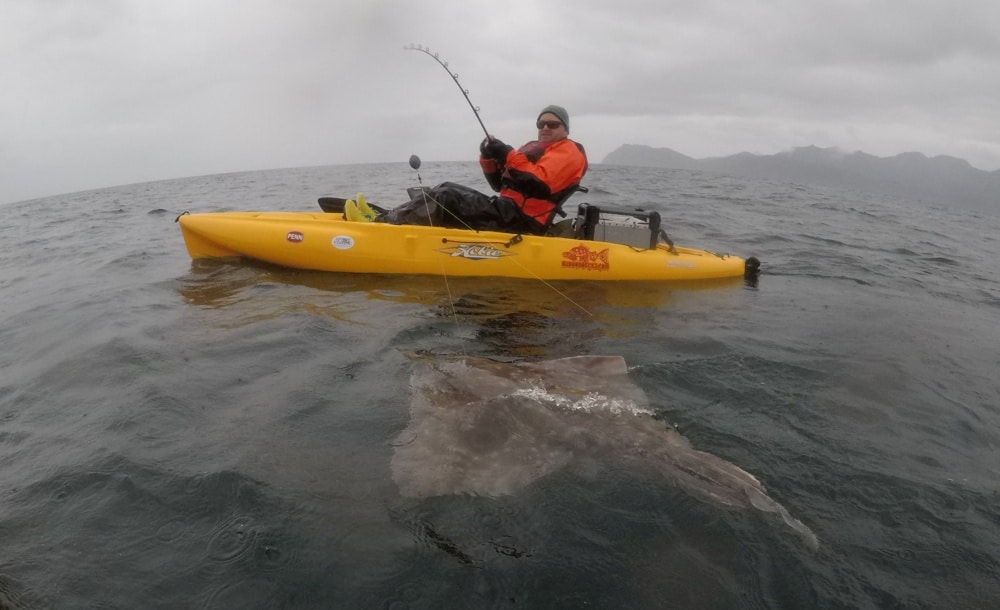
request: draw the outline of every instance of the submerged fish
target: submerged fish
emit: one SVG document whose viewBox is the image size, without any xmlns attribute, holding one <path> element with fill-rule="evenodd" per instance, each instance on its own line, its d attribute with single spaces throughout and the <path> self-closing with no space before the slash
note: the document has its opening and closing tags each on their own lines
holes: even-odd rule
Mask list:
<svg viewBox="0 0 1000 610">
<path fill-rule="evenodd" d="M 502 363 L 480 358 L 418 362 L 411 380 L 413 394 L 410 423 L 397 440 L 391 466 L 393 478 L 403 495 L 416 497 L 468 493 L 497 496 L 511 494 L 578 458 L 601 459 L 640 459 L 698 498 L 728 508 L 753 508 L 777 514 L 814 549 L 819 545 L 812 531 L 769 496 L 760 481 L 731 462 L 695 449 L 679 433 L 653 418 L 644 392 L 629 379 L 625 360 L 618 356 L 580 356 L 529 363 Z"/>
</svg>

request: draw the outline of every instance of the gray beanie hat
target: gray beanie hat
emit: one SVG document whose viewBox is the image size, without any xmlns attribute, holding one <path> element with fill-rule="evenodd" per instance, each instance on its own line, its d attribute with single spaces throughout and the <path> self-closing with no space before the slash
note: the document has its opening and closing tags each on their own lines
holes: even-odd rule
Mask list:
<svg viewBox="0 0 1000 610">
<path fill-rule="evenodd" d="M 536 119 L 536 122 L 543 114 L 550 113 L 558 117 L 565 126 L 568 133 L 570 126 L 568 112 L 562 106 L 554 105 L 549 105 L 543 108 Z"/>
</svg>

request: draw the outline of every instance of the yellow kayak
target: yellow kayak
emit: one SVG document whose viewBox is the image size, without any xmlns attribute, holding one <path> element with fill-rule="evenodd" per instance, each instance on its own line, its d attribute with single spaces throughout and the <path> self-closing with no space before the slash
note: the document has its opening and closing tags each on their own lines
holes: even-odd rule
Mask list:
<svg viewBox="0 0 1000 610">
<path fill-rule="evenodd" d="M 336 272 L 530 278 L 547 280 L 650 281 L 684 281 L 741 277 L 751 269 L 741 257 L 657 243 L 640 246 L 591 239 L 527 235 L 422 226 L 345 221 L 341 214 L 298 212 L 223 212 L 180 215 L 178 221 L 191 258 L 244 257 L 291 268 Z"/>
</svg>

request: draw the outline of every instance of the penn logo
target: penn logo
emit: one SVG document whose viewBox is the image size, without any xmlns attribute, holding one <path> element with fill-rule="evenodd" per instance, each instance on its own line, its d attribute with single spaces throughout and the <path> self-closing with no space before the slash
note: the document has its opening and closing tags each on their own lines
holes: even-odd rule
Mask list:
<svg viewBox="0 0 1000 610">
<path fill-rule="evenodd" d="M 302 232 L 296 231 L 291 231 L 287 233 L 286 238 L 287 241 L 293 243 L 300 243 L 304 241 L 304 236 Z"/>
</svg>

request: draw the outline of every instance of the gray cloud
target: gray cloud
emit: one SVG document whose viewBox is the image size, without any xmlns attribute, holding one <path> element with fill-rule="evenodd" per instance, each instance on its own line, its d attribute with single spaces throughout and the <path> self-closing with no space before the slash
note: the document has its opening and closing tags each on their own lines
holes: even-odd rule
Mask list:
<svg viewBox="0 0 1000 610">
<path fill-rule="evenodd" d="M 472 160 L 482 132 L 453 82 L 432 60 L 401 48 L 411 42 L 431 45 L 460 77 L 491 132 L 513 143 L 532 138 L 534 113 L 547 103 L 563 103 L 573 115 L 573 136 L 585 144 L 595 162 L 624 142 L 669 147 L 697 157 L 747 151 L 769 153 L 809 143 L 887 155 L 912 150 L 963 157 L 982 169 L 1000 169 L 1000 69 L 1000 39 L 993 30 L 1000 21 L 1000 5 L 983 0 L 955 4 L 937 1 L 805 2 L 774 0 L 752 3 L 701 1 L 510 0 L 500 6 L 459 0 L 336 2 L 313 0 L 228 0 L 149 3 L 138 0 L 0 0 L 0 202 L 144 180 L 275 167 L 403 160 L 415 152 L 429 160 Z"/>
</svg>

